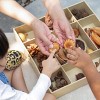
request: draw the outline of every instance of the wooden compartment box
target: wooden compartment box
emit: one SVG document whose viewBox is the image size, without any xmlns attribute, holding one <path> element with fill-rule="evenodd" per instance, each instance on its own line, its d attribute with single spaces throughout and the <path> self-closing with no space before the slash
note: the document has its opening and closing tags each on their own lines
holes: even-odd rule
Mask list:
<svg viewBox="0 0 100 100">
<path fill-rule="evenodd" d="M 87 4 L 83 0 L 83 2 L 78 3 L 69 7 L 63 9 L 65 13 L 65 14 L 69 21 L 73 29 L 78 29 L 79 33 L 79 36 L 75 38 L 80 39 L 84 42 L 85 46 L 85 52 L 89 53 L 95 65 L 97 62 L 100 63 L 100 54 L 100 49 L 92 40 L 86 32 L 85 29 L 86 28 L 100 27 L 100 22 L 96 16 Z M 50 87 L 48 91 L 53 94 L 57 97 L 59 97 L 74 90 L 87 84 L 87 81 L 85 76 L 83 72 L 79 69 L 71 65 L 70 66 L 67 62 L 64 64 L 62 64 L 60 69 L 52 75 L 51 79 L 53 87 L 54 86 L 56 87 L 54 88 Z M 35 40 L 34 33 L 30 27 L 24 24 L 24 25 L 19 26 L 13 29 L 15 34 L 16 40 L 24 46 L 26 56 L 29 58 L 29 62 L 30 62 L 36 74 L 39 76 L 42 69 L 41 66 L 41 62 L 42 62 L 40 58 L 38 60 L 38 52 L 40 52 L 38 47 L 35 42 Z M 80 10 L 81 9 L 83 10 L 81 11 L 80 12 L 88 13 L 86 15 L 82 16 L 78 19 L 72 12 L 73 8 L 75 12 L 76 9 Z M 23 42 L 19 36 L 19 33 L 28 34 L 27 38 Z M 33 53 L 28 49 L 33 46 L 34 48 L 35 46 L 35 50 L 37 50 L 34 55 L 30 54 Z M 55 82 L 58 81 L 61 82 L 62 79 L 64 79 L 63 82 L 65 79 L 65 85 L 64 85 L 58 86 L 60 85 Z M 56 79 L 58 78 L 56 77 L 60 77 L 58 74 L 59 72 L 62 76 L 61 75 L 60 81 Z M 45 22 L 45 17 L 39 19 L 44 22 Z M 97 70 L 100 71 L 100 64 L 97 66 Z M 92 51 L 93 52 L 89 52 L 88 49 L 91 49 Z M 44 59 L 48 58 L 47 57 L 43 55 Z M 85 10 L 87 12 L 84 12 L 84 8 Z M 78 77 L 78 75 L 80 76 L 82 77 Z M 40 70 L 39 68 L 40 66 Z"/>
</svg>

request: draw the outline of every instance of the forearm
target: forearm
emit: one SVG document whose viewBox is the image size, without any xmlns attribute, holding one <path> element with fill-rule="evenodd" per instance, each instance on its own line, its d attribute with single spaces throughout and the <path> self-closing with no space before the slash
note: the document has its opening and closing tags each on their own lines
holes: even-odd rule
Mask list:
<svg viewBox="0 0 100 100">
<path fill-rule="evenodd" d="M 90 66 L 89 64 L 88 69 L 84 69 L 83 71 L 91 88 L 91 89 L 93 92 L 97 100 L 99 100 L 100 98 L 100 74 L 97 70 L 95 66 L 93 64 L 91 65 Z"/>
<path fill-rule="evenodd" d="M 35 86 L 29 94 L 26 93 L 18 90 L 16 90 L 9 85 L 5 84 L 0 80 L 0 100 L 43 100 L 44 96 L 45 96 L 46 92 L 50 86 L 51 84 L 50 78 L 47 76 L 43 74 L 41 74 L 36 85 Z"/>
<path fill-rule="evenodd" d="M 34 22 L 34 21 L 36 18 L 29 12 L 19 5 L 16 1 L 12 0 L 0 0 L 0 12 L 1 12 L 9 16 L 22 22 L 30 26 L 31 26 L 32 22 Z"/>
<path fill-rule="evenodd" d="M 50 78 L 46 75 L 45 74 L 41 74 L 39 78 L 37 83 L 29 95 L 30 97 L 35 98 L 37 99 L 35 100 L 43 100 L 44 97 L 47 91 L 51 84 Z"/>
<path fill-rule="evenodd" d="M 52 19 L 56 19 L 60 17 L 61 19 L 61 17 L 65 17 L 65 15 L 62 8 L 61 7 L 59 0 L 43 0 L 44 4 L 47 9 L 49 13 L 52 18 Z"/>
</svg>

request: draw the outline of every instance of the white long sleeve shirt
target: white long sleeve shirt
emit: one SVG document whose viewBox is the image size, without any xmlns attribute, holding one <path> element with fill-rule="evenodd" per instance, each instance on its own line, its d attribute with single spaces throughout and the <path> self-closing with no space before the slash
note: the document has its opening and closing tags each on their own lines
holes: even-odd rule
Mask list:
<svg viewBox="0 0 100 100">
<path fill-rule="evenodd" d="M 28 94 L 24 92 L 17 90 L 13 89 L 10 85 L 4 84 L 1 80 L 0 83 L 0 100 L 43 100 L 43 96 L 44 97 L 46 92 L 50 86 L 51 84 L 50 78 L 47 76 L 43 74 L 41 74 L 38 80 L 36 85 L 34 86 L 36 87 L 33 87 L 32 91 Z"/>
</svg>

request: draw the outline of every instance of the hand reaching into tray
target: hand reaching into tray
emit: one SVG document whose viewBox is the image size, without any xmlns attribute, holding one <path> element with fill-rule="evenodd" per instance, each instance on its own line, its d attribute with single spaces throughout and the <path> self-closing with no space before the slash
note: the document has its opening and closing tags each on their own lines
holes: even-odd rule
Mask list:
<svg viewBox="0 0 100 100">
<path fill-rule="evenodd" d="M 59 42 L 62 46 L 63 44 L 63 43 L 66 39 L 70 38 L 68 39 L 71 39 L 75 41 L 75 36 L 73 30 L 66 17 L 63 10 L 62 9 L 60 5 L 60 4 L 59 0 L 43 0 L 46 7 L 48 11 L 48 15 L 49 14 L 51 18 L 49 19 L 51 19 L 53 24 L 53 28 L 55 33 L 59 39 Z"/>
<path fill-rule="evenodd" d="M 56 35 L 58 36 L 60 44 L 63 46 L 64 41 L 67 39 L 71 39 L 75 41 L 75 38 L 74 33 L 67 19 L 62 17 L 62 18 L 55 19 L 53 23 L 53 28 Z"/>
<path fill-rule="evenodd" d="M 54 58 L 54 55 L 56 51 L 55 49 L 50 55 L 48 59 L 43 61 L 42 64 L 43 68 L 42 73 L 48 75 L 46 76 L 51 77 L 51 75 L 61 67 L 61 66 L 57 60 L 58 59 Z"/>
<path fill-rule="evenodd" d="M 79 48 L 74 48 L 72 49 L 67 49 L 68 55 L 67 53 L 68 63 L 69 63 L 81 69 L 82 69 L 83 73 L 84 73 L 91 88 L 91 89 L 93 92 L 96 98 L 96 100 L 100 100 L 100 74 L 97 70 L 95 65 L 94 65 L 90 56 L 84 51 Z"/>
<path fill-rule="evenodd" d="M 35 34 L 37 43 L 39 46 L 41 50 L 44 54 L 49 55 L 50 53 L 48 52 L 48 48 L 52 48 L 53 46 L 52 47 L 52 42 L 56 40 L 55 36 L 51 34 L 49 29 L 48 28 L 44 23 L 40 21 L 33 15 L 25 9 L 22 7 L 15 1 L 14 0 L 10 1 L 1 0 L 0 3 L 0 12 L 1 12 L 7 15 L 24 23 L 30 26 L 33 30 Z M 54 30 L 58 37 L 61 44 L 63 44 L 63 42 L 65 39 L 66 38 L 73 38 L 71 39 L 75 40 L 74 35 L 74 34 L 70 25 L 63 11 L 63 10 L 60 5 L 59 0 L 43 0 L 44 3 L 46 8 L 47 8 L 50 15 L 53 21 L 53 24 Z"/>
<path fill-rule="evenodd" d="M 90 63 L 92 66 L 93 63 L 90 56 L 84 51 L 79 47 L 80 48 L 77 48 L 67 49 L 68 55 L 67 53 L 68 62 L 83 70 L 87 68 L 89 67 L 87 67 Z"/>
<path fill-rule="evenodd" d="M 51 34 L 51 32 L 50 31 L 46 24 L 41 21 L 37 19 L 35 20 L 34 23 L 31 24 L 33 25 L 33 29 L 35 34 L 36 42 L 43 54 L 50 55 L 49 51 L 48 50 L 49 50 L 49 48 L 53 48 L 53 45 L 52 42 L 57 42 L 57 38 L 55 37 L 55 35 Z M 37 28 L 37 27 L 39 27 Z M 39 28 L 39 29 L 38 29 Z"/>
<path fill-rule="evenodd" d="M 43 53 L 47 55 L 51 54 L 48 52 L 49 48 L 53 48 L 52 42 L 58 42 L 62 47 L 64 42 L 67 39 L 71 39 L 75 41 L 75 38 L 73 30 L 68 21 L 60 5 L 59 0 L 43 0 L 44 2 L 45 7 L 47 8 L 53 22 L 53 27 L 54 31 L 58 38 L 57 38 L 52 34 L 51 33 L 47 26 L 42 22 L 41 22 L 38 20 L 34 20 L 33 24 L 32 22 L 34 33 L 35 33 L 36 41 L 38 45 L 42 52 Z"/>
</svg>

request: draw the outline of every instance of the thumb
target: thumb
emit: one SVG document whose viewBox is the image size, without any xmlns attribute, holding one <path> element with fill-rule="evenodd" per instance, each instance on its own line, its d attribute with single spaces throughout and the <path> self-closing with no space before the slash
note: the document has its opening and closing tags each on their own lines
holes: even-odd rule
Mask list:
<svg viewBox="0 0 100 100">
<path fill-rule="evenodd" d="M 52 51 L 48 59 L 53 59 L 53 57 L 56 51 L 56 49 Z"/>
</svg>

